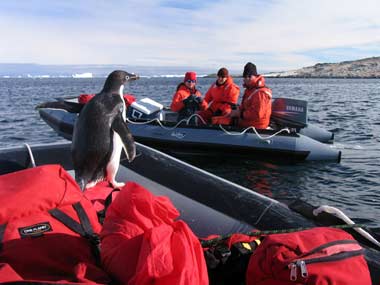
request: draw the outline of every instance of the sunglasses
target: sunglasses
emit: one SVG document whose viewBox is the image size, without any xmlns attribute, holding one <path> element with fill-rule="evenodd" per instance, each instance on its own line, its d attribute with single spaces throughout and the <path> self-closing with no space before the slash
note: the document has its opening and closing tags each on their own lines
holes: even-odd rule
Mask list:
<svg viewBox="0 0 380 285">
<path fill-rule="evenodd" d="M 188 80 L 185 82 L 190 83 L 196 83 L 196 80 Z"/>
</svg>

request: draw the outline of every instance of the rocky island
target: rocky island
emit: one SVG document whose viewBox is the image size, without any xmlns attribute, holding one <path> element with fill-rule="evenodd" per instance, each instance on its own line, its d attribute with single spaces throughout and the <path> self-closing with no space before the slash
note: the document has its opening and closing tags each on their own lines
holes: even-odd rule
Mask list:
<svg viewBox="0 0 380 285">
<path fill-rule="evenodd" d="M 272 72 L 264 75 L 268 77 L 305 78 L 380 78 L 380 57 L 372 57 L 353 61 L 346 61 L 338 63 L 319 63 L 313 66 L 303 68 L 295 70 L 280 72 Z"/>
</svg>

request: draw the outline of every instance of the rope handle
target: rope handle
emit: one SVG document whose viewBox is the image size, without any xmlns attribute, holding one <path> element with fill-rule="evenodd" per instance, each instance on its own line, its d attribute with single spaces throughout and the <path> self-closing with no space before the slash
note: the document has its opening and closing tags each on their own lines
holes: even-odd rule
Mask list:
<svg viewBox="0 0 380 285">
<path fill-rule="evenodd" d="M 195 117 L 197 117 L 201 120 L 203 124 L 207 124 L 206 123 L 202 117 L 200 115 L 196 114 L 192 114 L 189 118 L 180 120 L 174 127 L 167 127 L 163 125 L 161 121 L 157 118 L 155 118 L 151 120 L 143 122 L 138 122 L 132 121 L 128 118 L 127 117 L 127 122 L 133 124 L 140 125 L 151 124 L 152 122 L 156 122 L 164 129 L 169 130 L 173 130 L 177 128 L 178 126 L 184 122 L 186 122 L 187 125 L 189 125 L 191 119 Z"/>
<path fill-rule="evenodd" d="M 226 134 L 235 136 L 238 135 L 242 135 L 248 131 L 248 130 L 252 129 L 258 138 L 262 140 L 268 140 L 274 137 L 283 132 L 290 133 L 290 131 L 288 128 L 284 128 L 269 136 L 264 136 L 266 137 L 261 136 L 257 131 L 255 127 L 252 126 L 245 129 L 242 132 L 238 133 L 233 133 L 229 132 L 222 127 L 222 125 L 219 125 L 219 128 L 225 132 Z"/>
<path fill-rule="evenodd" d="M 143 122 L 137 122 L 133 121 L 128 118 L 126 119 L 128 123 L 139 125 L 152 124 L 150 123 L 156 122 L 164 129 L 169 130 L 173 130 L 177 128 L 177 127 L 185 121 L 188 126 L 190 121 L 190 120 L 195 117 L 199 118 L 202 122 L 202 123 L 206 125 L 206 123 L 202 117 L 200 115 L 196 114 L 192 114 L 189 118 L 180 120 L 175 126 L 171 127 L 167 127 L 163 125 L 161 121 L 157 118 L 155 118 L 151 120 Z M 290 133 L 290 132 L 289 128 L 284 128 L 269 136 L 262 136 L 257 132 L 256 128 L 252 126 L 244 129 L 242 132 L 236 133 L 232 133 L 223 128 L 220 124 L 218 125 L 221 130 L 228 135 L 236 136 L 245 134 L 248 130 L 252 129 L 258 138 L 262 140 L 268 140 L 274 137 L 283 132 Z"/>
</svg>

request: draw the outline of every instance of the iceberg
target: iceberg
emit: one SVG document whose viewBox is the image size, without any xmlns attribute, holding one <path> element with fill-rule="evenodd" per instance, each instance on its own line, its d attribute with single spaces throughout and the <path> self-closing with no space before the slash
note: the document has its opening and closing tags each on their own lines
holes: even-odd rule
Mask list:
<svg viewBox="0 0 380 285">
<path fill-rule="evenodd" d="M 73 74 L 72 77 L 74 78 L 92 78 L 93 76 L 93 74 L 89 72 L 85 73 L 77 74 Z"/>
</svg>

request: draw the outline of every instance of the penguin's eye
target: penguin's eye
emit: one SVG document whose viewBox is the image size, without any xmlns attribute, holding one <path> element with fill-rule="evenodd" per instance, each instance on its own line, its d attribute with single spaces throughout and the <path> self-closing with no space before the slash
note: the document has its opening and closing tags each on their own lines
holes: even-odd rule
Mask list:
<svg viewBox="0 0 380 285">
<path fill-rule="evenodd" d="M 127 74 L 125 77 L 125 80 L 129 80 L 129 76 Z"/>
</svg>

